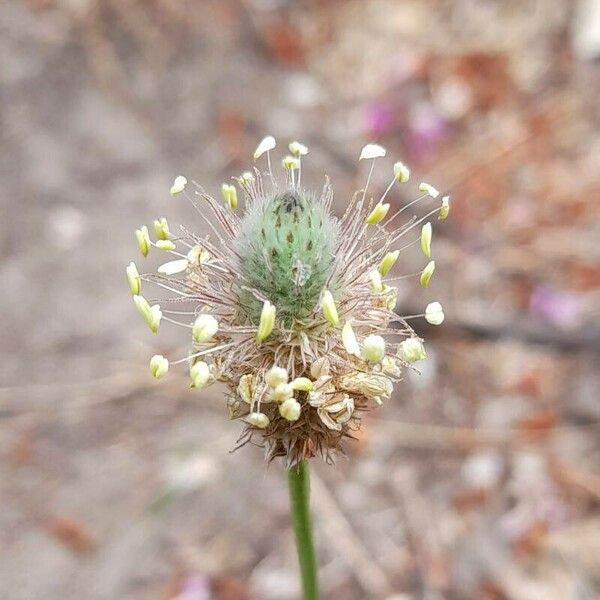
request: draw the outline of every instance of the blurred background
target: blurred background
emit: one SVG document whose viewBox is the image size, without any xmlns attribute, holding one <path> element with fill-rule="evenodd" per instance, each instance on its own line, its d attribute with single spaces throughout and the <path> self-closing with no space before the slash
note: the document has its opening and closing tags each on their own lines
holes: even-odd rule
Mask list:
<svg viewBox="0 0 600 600">
<path fill-rule="evenodd" d="M 288 519 L 287 491 L 281 464 L 264 465 L 260 448 L 248 447 L 232 454 L 241 424 L 229 421 L 219 389 L 192 394 L 183 374 L 156 383 L 146 372 L 152 353 L 181 354 L 181 338 L 167 329 L 153 337 L 136 314 L 125 280 L 124 266 L 138 255 L 133 229 L 160 216 L 202 232 L 202 222 L 185 202 L 167 194 L 174 176 L 183 173 L 217 195 L 221 182 L 251 166 L 251 151 L 265 134 L 275 135 L 281 146 L 296 138 L 310 147 L 302 179 L 318 191 L 327 173 L 334 183 L 337 213 L 366 176 L 357 156 L 364 142 L 377 141 L 389 150 L 376 169 L 375 188 L 387 184 L 394 159 L 411 165 L 414 183 L 424 179 L 452 193 L 451 217 L 435 229 L 434 248 L 437 270 L 428 291 L 408 279 L 400 290 L 401 313 L 410 315 L 434 299 L 444 303 L 447 323 L 437 329 L 416 322 L 431 357 L 399 385 L 391 402 L 365 419 L 365 429 L 334 469 L 314 461 L 313 498 L 324 598 L 335 600 L 586 600 L 598 597 L 600 581 L 600 242 L 600 3 L 596 0 L 304 0 L 4 0 L 0 4 L 0 140 L 2 289 L 0 378 L 0 598 L 8 600 L 70 599 L 289 600 L 298 598 L 296 557 Z M 414 249 L 404 253 L 399 273 L 422 269 L 423 257 Z M 392 203 L 409 200 L 397 191 Z M 143 269 L 156 267 L 152 254 Z"/>
</svg>

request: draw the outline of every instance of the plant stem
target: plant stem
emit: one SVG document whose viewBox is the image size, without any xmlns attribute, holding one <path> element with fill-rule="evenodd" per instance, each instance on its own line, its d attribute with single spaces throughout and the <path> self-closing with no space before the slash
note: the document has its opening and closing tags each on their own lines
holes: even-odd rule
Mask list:
<svg viewBox="0 0 600 600">
<path fill-rule="evenodd" d="M 310 483 L 309 466 L 307 461 L 303 461 L 288 470 L 288 479 L 292 519 L 302 580 L 303 600 L 319 600 L 318 591 L 316 559 L 312 531 L 312 523 L 310 511 Z"/>
</svg>

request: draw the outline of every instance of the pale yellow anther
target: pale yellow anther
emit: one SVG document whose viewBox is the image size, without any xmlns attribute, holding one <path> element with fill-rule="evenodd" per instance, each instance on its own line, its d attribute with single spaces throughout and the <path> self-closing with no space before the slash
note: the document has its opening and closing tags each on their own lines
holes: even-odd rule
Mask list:
<svg viewBox="0 0 600 600">
<path fill-rule="evenodd" d="M 162 355 L 155 355 L 151 358 L 149 366 L 151 374 L 157 379 L 159 379 L 165 375 L 168 371 L 169 367 L 169 361 Z"/>
<path fill-rule="evenodd" d="M 168 240 L 170 236 L 170 233 L 168 224 L 167 219 L 163 217 L 159 220 L 154 220 L 154 230 L 157 240 Z"/>
<path fill-rule="evenodd" d="M 387 253 L 380 262 L 378 270 L 382 277 L 385 277 L 393 267 L 399 257 L 400 251 L 396 249 L 396 251 Z"/>
<path fill-rule="evenodd" d="M 172 275 L 180 273 L 186 271 L 186 270 L 190 262 L 186 259 L 177 259 L 179 260 L 170 261 L 159 266 L 157 270 L 160 274 L 168 275 Z"/>
<path fill-rule="evenodd" d="M 450 197 L 445 195 L 442 199 L 442 204 L 438 214 L 438 220 L 444 220 L 448 217 L 450 209 L 449 200 L 450 202 Z"/>
<path fill-rule="evenodd" d="M 404 183 L 408 181 L 410 176 L 410 171 L 408 167 L 401 162 L 396 162 L 393 167 L 393 171 L 395 179 L 400 183 Z"/>
<path fill-rule="evenodd" d="M 251 404 L 253 400 L 256 390 L 256 377 L 251 374 L 246 374 L 241 377 L 238 386 L 237 390 L 240 397 L 245 403 Z"/>
<path fill-rule="evenodd" d="M 427 222 L 427 223 L 423 225 L 420 238 L 421 248 L 426 257 L 430 258 L 431 256 L 432 227 L 431 222 Z"/>
<path fill-rule="evenodd" d="M 347 353 L 359 357 L 360 355 L 360 347 L 352 326 L 350 319 L 344 325 L 342 329 L 342 341 L 345 349 Z"/>
<path fill-rule="evenodd" d="M 382 373 L 396 377 L 398 377 L 401 375 L 401 368 L 398 359 L 389 356 L 385 356 L 381 362 Z"/>
<path fill-rule="evenodd" d="M 188 261 L 192 264 L 203 264 L 207 262 L 210 257 L 209 253 L 206 249 L 199 245 L 195 245 L 188 251 L 187 256 Z"/>
<path fill-rule="evenodd" d="M 228 205 L 230 209 L 235 210 L 238 205 L 237 188 L 232 184 L 223 183 L 221 189 L 223 198 Z"/>
<path fill-rule="evenodd" d="M 254 152 L 253 156 L 254 160 L 256 160 L 265 153 L 268 152 L 276 147 L 276 141 L 274 137 L 269 135 L 263 138 L 259 144 Z"/>
<path fill-rule="evenodd" d="M 309 378 L 305 377 L 297 377 L 289 383 L 293 390 L 303 391 L 308 392 L 312 391 L 314 388 L 314 384 Z"/>
<path fill-rule="evenodd" d="M 256 336 L 257 341 L 260 343 L 269 337 L 273 330 L 275 322 L 276 311 L 276 307 L 267 300 L 264 302 L 261 314 L 259 325 Z"/>
<path fill-rule="evenodd" d="M 290 398 L 282 403 L 279 407 L 279 412 L 282 417 L 287 420 L 291 422 L 297 421 L 300 416 L 301 412 L 301 406 L 299 402 L 292 398 Z"/>
<path fill-rule="evenodd" d="M 135 231 L 136 238 L 140 252 L 145 257 L 148 255 L 151 245 L 148 229 L 145 225 Z"/>
<path fill-rule="evenodd" d="M 420 278 L 420 283 L 422 287 L 427 288 L 435 269 L 435 261 L 430 261 L 426 266 L 422 272 Z"/>
<path fill-rule="evenodd" d="M 170 189 L 170 194 L 173 196 L 184 191 L 187 184 L 187 178 L 181 175 L 176 177 Z"/>
<path fill-rule="evenodd" d="M 136 266 L 134 262 L 130 262 L 126 269 L 126 273 L 129 286 L 132 294 L 135 295 L 139 295 L 141 292 L 141 279 L 138 271 Z"/>
<path fill-rule="evenodd" d="M 382 360 L 386 353 L 386 348 L 385 341 L 382 336 L 376 335 L 369 335 L 363 340 L 362 357 L 369 362 L 376 363 Z"/>
<path fill-rule="evenodd" d="M 303 144 L 297 141 L 294 141 L 289 144 L 289 150 L 292 155 L 296 157 L 305 156 L 308 152 L 308 148 Z"/>
<path fill-rule="evenodd" d="M 390 204 L 384 203 L 379 202 L 373 209 L 365 219 L 365 223 L 368 224 L 375 225 L 381 222 L 386 216 L 390 208 Z"/>
<path fill-rule="evenodd" d="M 190 387 L 195 388 L 201 389 L 207 385 L 210 381 L 211 377 L 210 368 L 206 362 L 202 361 L 196 361 L 190 369 L 190 378 L 191 380 Z"/>
<path fill-rule="evenodd" d="M 425 318 L 427 322 L 433 325 L 439 325 L 443 322 L 445 317 L 442 306 L 439 302 L 433 302 L 428 304 L 425 310 Z"/>
<path fill-rule="evenodd" d="M 242 173 L 240 177 L 239 178 L 240 183 L 245 186 L 247 187 L 251 186 L 254 182 L 255 180 L 255 176 L 249 171 L 245 171 L 247 172 Z"/>
<path fill-rule="evenodd" d="M 384 288 L 379 270 L 373 270 L 369 272 L 370 285 L 371 291 L 378 293 L 383 291 Z"/>
<path fill-rule="evenodd" d="M 362 149 L 358 160 L 369 159 L 373 159 L 386 156 L 386 152 L 385 148 L 377 144 L 366 144 Z"/>
<path fill-rule="evenodd" d="M 176 245 L 170 240 L 164 240 L 160 239 L 162 240 L 157 240 L 156 244 L 155 244 L 158 249 L 165 251 L 172 251 L 176 249 Z"/>
<path fill-rule="evenodd" d="M 359 371 L 355 371 L 342 376 L 339 382 L 339 387 L 352 393 L 361 394 L 371 398 L 389 398 L 393 390 L 393 384 L 388 377 L 377 373 L 364 373 Z"/>
<path fill-rule="evenodd" d="M 194 342 L 200 344 L 212 341 L 213 337 L 217 332 L 220 327 L 216 318 L 210 314 L 202 313 L 196 319 L 192 327 L 192 334 Z"/>
<path fill-rule="evenodd" d="M 317 379 L 329 376 L 330 370 L 330 363 L 329 359 L 325 355 L 315 361 L 311 366 L 310 371 L 311 376 L 315 379 Z"/>
<path fill-rule="evenodd" d="M 420 191 L 427 194 L 431 197 L 433 198 L 437 198 L 438 197 L 440 193 L 435 187 L 430 184 L 425 182 L 421 182 L 418 187 L 419 191 Z"/>
<path fill-rule="evenodd" d="M 282 159 L 282 163 L 283 167 L 287 170 L 297 170 L 300 166 L 300 162 L 298 158 L 291 156 L 287 156 Z"/>
<path fill-rule="evenodd" d="M 383 293 L 381 294 L 385 302 L 385 306 L 388 310 L 393 311 L 396 307 L 398 296 L 398 289 L 393 286 L 384 285 Z"/>
<path fill-rule="evenodd" d="M 408 338 L 398 345 L 398 356 L 409 363 L 413 363 L 428 358 L 423 343 L 417 338 Z"/>
<path fill-rule="evenodd" d="M 331 325 L 335 326 L 339 325 L 339 318 L 335 302 L 331 293 L 329 290 L 325 290 L 322 295 L 321 301 L 323 314 L 325 318 Z"/>
<path fill-rule="evenodd" d="M 288 373 L 286 369 L 278 366 L 274 366 L 265 373 L 265 381 L 269 387 L 274 388 L 281 384 L 284 384 L 288 382 Z"/>
<path fill-rule="evenodd" d="M 273 388 L 270 392 L 270 399 L 276 402 L 283 402 L 288 399 L 293 397 L 294 393 L 294 390 L 291 384 L 286 383 L 282 383 Z"/>
<path fill-rule="evenodd" d="M 248 423 L 257 428 L 261 429 L 265 429 L 269 425 L 270 421 L 268 417 L 264 413 L 256 412 L 248 414 L 247 419 Z"/>
<path fill-rule="evenodd" d="M 137 309 L 153 333 L 157 333 L 159 329 L 162 316 L 162 313 L 158 304 L 150 306 L 146 299 L 140 295 L 134 295 L 133 299 Z"/>
</svg>

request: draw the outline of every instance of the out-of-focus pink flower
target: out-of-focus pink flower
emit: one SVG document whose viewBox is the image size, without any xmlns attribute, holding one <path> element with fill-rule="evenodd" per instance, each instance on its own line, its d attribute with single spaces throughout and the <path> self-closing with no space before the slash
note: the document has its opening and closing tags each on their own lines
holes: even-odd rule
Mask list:
<svg viewBox="0 0 600 600">
<path fill-rule="evenodd" d="M 445 137 L 447 128 L 445 120 L 439 114 L 431 104 L 425 102 L 417 105 L 411 109 L 409 117 L 409 129 L 408 144 L 411 155 L 417 158 L 424 158 L 429 154 L 436 149 L 441 140 Z"/>
<path fill-rule="evenodd" d="M 543 287 L 536 287 L 530 297 L 530 312 L 534 315 L 557 326 L 568 328 L 578 325 L 580 321 L 581 309 L 581 300 L 575 295 L 568 292 L 556 291 Z"/>
<path fill-rule="evenodd" d="M 381 103 L 374 102 L 365 106 L 365 113 L 364 117 L 365 123 L 365 130 L 371 135 L 375 137 L 380 136 L 386 133 L 392 128 L 394 121 L 394 116 L 392 110 L 387 106 Z"/>
<path fill-rule="evenodd" d="M 207 577 L 199 574 L 191 574 L 185 578 L 183 583 L 181 592 L 178 597 L 178 600 L 211 600 L 210 583 Z"/>
</svg>

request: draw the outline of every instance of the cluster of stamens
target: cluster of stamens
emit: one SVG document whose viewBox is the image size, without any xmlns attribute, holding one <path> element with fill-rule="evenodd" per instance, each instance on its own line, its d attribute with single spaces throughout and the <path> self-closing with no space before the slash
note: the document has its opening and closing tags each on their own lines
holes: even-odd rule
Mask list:
<svg viewBox="0 0 600 600">
<path fill-rule="evenodd" d="M 301 186 L 302 159 L 309 151 L 302 143 L 292 142 L 282 164 L 287 175 L 285 183 L 278 183 L 271 168 L 271 154 L 276 142 L 270 135 L 261 141 L 254 155 L 255 160 L 266 154 L 268 169 L 264 174 L 255 168 L 234 179 L 237 184 L 222 184 L 222 202 L 212 197 L 196 184 L 191 194 L 186 177 L 177 176 L 170 191 L 172 196 L 185 195 L 208 225 L 211 233 L 201 238 L 182 227 L 179 236 L 172 233 L 165 218 L 154 221 L 155 242 L 151 240 L 148 227 L 143 226 L 135 232 L 140 252 L 145 258 L 152 248 L 171 254 L 173 259 L 158 266 L 157 273 L 140 274 L 133 261 L 126 270 L 135 305 L 153 333 L 157 333 L 163 320 L 190 330 L 191 349 L 186 357 L 172 362 L 160 354 L 152 357 L 149 370 L 156 379 L 165 376 L 172 365 L 187 363 L 192 388 L 202 389 L 216 382 L 224 382 L 230 416 L 245 421 L 240 445 L 260 438 L 269 459 L 284 455 L 290 465 L 318 454 L 329 460 L 360 424 L 360 413 L 390 397 L 394 382 L 400 378 L 402 370 L 427 356 L 423 344 L 407 321 L 422 316 L 431 324 L 440 325 L 445 317 L 440 303 L 430 302 L 422 315 L 401 316 L 396 313 L 397 291 L 388 275 L 402 251 L 418 242 L 429 263 L 415 275 L 426 288 L 436 267 L 431 257 L 432 217 L 447 218 L 450 198 L 445 195 L 427 215 L 392 227 L 393 222 L 420 200 L 439 198 L 440 194 L 430 183 L 419 184 L 420 196 L 388 216 L 391 205 L 385 200 L 395 184 L 406 185 L 411 173 L 400 161 L 393 166 L 393 178 L 377 202 L 367 196 L 376 159 L 385 156 L 385 149 L 373 143 L 363 147 L 359 160 L 371 161 L 366 185 L 353 196 L 340 220 L 331 213 L 333 193 L 327 178 L 320 196 L 312 195 Z M 142 294 L 142 282 L 151 282 L 169 293 L 168 297 L 152 304 Z M 397 242 L 420 227 L 420 235 L 397 250 Z M 238 215 L 238 188 L 245 194 L 245 211 Z"/>
</svg>

